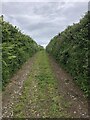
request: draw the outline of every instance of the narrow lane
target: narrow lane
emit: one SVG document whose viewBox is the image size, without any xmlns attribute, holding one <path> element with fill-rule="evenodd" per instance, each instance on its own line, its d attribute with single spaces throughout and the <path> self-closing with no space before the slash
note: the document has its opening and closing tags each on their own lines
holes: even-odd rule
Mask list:
<svg viewBox="0 0 90 120">
<path fill-rule="evenodd" d="M 7 87 L 4 93 L 3 94 L 3 117 L 26 118 L 47 118 L 45 117 L 52 118 L 86 118 L 88 113 L 87 103 L 85 98 L 84 98 L 83 93 L 78 97 L 80 92 L 79 88 L 77 90 L 73 84 L 72 79 L 69 77 L 68 77 L 67 73 L 62 70 L 51 57 L 48 57 L 48 54 L 44 51 L 40 51 L 30 60 L 22 66 L 21 71 L 20 69 L 12 79 L 12 81 Z M 80 102 L 80 97 L 83 97 L 81 100 Z M 78 96 L 74 96 L 75 93 Z M 70 93 L 69 95 L 66 93 Z M 71 90 L 72 92 L 69 91 Z M 75 91 L 76 89 L 76 93 Z"/>
</svg>

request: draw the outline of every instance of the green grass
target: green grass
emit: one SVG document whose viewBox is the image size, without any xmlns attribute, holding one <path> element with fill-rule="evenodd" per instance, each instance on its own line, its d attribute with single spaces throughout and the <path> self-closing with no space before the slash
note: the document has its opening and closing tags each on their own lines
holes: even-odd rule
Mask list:
<svg viewBox="0 0 90 120">
<path fill-rule="evenodd" d="M 65 110 L 63 110 L 62 106 L 61 102 L 62 104 L 63 97 L 58 94 L 57 83 L 54 75 L 53 74 L 48 57 L 45 51 L 41 51 L 37 53 L 36 56 L 34 63 L 30 72 L 29 78 L 24 82 L 23 91 L 21 96 L 20 96 L 18 101 L 19 101 L 15 107 L 14 105 L 14 117 L 20 117 L 18 118 L 25 117 L 37 118 L 38 117 L 43 118 L 47 118 L 47 117 L 51 118 L 55 117 L 59 118 L 62 117 L 66 118 L 69 117 L 69 116 Z M 65 104 L 67 104 L 66 102 Z"/>
</svg>

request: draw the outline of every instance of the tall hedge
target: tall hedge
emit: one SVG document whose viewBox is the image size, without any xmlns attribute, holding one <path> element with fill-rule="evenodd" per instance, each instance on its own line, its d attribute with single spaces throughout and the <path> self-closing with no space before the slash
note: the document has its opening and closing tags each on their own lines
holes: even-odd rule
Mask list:
<svg viewBox="0 0 90 120">
<path fill-rule="evenodd" d="M 72 75 L 74 79 L 81 88 L 85 93 L 88 97 L 88 93 L 90 93 L 88 81 L 88 46 L 90 43 L 88 37 L 88 29 L 89 21 L 88 16 L 90 19 L 90 14 L 89 12 L 85 14 L 85 16 L 81 19 L 79 23 L 75 24 L 71 25 L 73 26 L 68 26 L 64 31 L 60 33 L 52 39 L 46 48 L 47 52 L 51 55 L 56 59 L 58 63 Z"/>
<path fill-rule="evenodd" d="M 9 81 L 9 80 L 13 75 L 21 66 L 27 59 L 33 55 L 38 51 L 40 47 L 37 44 L 32 38 L 27 35 L 23 34 L 16 26 L 14 26 L 8 22 L 6 22 L 3 20 L 3 16 L 1 17 L 0 18 L 0 26 L 2 26 L 2 36 L 1 35 L 0 38 L 2 37 L 2 80 L 3 88 L 4 88 Z"/>
</svg>

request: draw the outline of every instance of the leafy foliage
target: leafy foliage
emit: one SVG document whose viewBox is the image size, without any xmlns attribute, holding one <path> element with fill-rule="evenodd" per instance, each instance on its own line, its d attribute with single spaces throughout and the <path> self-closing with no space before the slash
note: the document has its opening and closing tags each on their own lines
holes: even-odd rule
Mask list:
<svg viewBox="0 0 90 120">
<path fill-rule="evenodd" d="M 0 26 L 2 26 L 2 53 L 2 79 L 3 89 L 4 87 L 9 81 L 10 77 L 12 77 L 12 76 L 16 71 L 16 70 L 20 68 L 23 63 L 30 57 L 34 54 L 40 49 L 41 49 L 41 46 L 37 45 L 37 43 L 30 37 L 29 36 L 22 33 L 21 32 L 15 25 L 15 27 L 9 23 L 4 21 L 3 20 L 3 15 L 0 19 Z"/>
<path fill-rule="evenodd" d="M 46 48 L 47 52 L 53 56 L 58 62 L 63 67 L 74 77 L 74 79 L 81 88 L 85 93 L 88 97 L 88 93 L 90 92 L 89 88 L 88 79 L 88 48 L 89 43 L 88 36 L 88 29 L 89 21 L 88 17 L 90 17 L 90 13 L 88 12 L 80 21 L 79 23 L 75 24 L 71 25 L 73 26 L 68 26 L 66 30 L 60 33 L 52 39 Z"/>
</svg>

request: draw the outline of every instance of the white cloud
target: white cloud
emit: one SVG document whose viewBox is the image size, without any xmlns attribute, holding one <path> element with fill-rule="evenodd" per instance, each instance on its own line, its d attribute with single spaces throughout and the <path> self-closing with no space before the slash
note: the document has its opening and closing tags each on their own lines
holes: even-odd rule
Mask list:
<svg viewBox="0 0 90 120">
<path fill-rule="evenodd" d="M 88 4 L 87 2 L 83 3 L 79 2 L 69 2 L 68 4 L 68 0 L 63 0 L 63 2 L 54 2 L 56 3 L 50 2 L 39 2 L 41 3 L 35 2 L 15 2 L 3 2 L 2 5 L 2 12 L 4 15 L 5 19 L 14 25 L 18 26 L 24 33 L 29 34 L 32 38 L 36 40 L 38 44 L 45 45 L 43 46 L 47 45 L 50 40 L 50 39 L 63 30 L 69 25 L 73 24 L 74 22 L 78 22 L 79 20 L 84 14 L 87 10 Z"/>
</svg>

